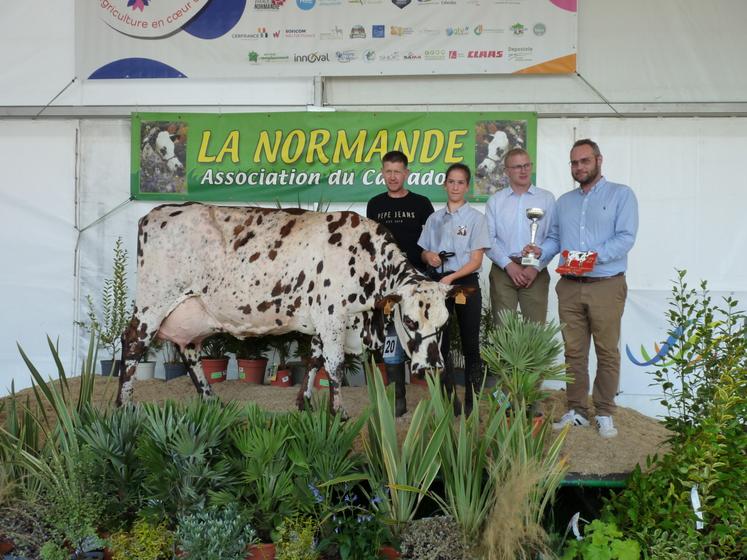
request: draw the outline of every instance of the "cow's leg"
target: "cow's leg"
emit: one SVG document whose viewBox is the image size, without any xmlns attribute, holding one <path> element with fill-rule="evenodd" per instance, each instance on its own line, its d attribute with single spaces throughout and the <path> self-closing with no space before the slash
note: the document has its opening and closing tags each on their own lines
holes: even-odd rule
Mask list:
<svg viewBox="0 0 747 560">
<path fill-rule="evenodd" d="M 304 375 L 303 381 L 300 385 L 296 398 L 296 403 L 298 410 L 303 411 L 308 408 L 307 404 L 308 400 L 306 396 L 308 389 L 309 370 L 307 369 Z"/>
<path fill-rule="evenodd" d="M 160 323 L 155 314 L 139 312 L 136 306 L 129 324 L 122 336 L 122 355 L 121 360 L 124 365 L 119 372 L 119 384 L 116 405 L 120 406 L 132 401 L 134 377 L 137 365 L 158 331 L 157 327 Z"/>
<path fill-rule="evenodd" d="M 322 350 L 324 363 L 329 376 L 330 402 L 330 409 L 333 414 L 342 411 L 344 418 L 348 415 L 342 410 L 340 390 L 340 381 L 342 376 L 344 357 L 344 337 L 345 315 L 331 322 L 326 325 L 326 329 L 323 329 L 319 336 Z"/>
<path fill-rule="evenodd" d="M 187 368 L 191 379 L 197 391 L 205 401 L 214 397 L 214 393 L 205 376 L 199 358 L 199 351 L 195 344 L 191 343 L 179 351 Z"/>
<path fill-rule="evenodd" d="M 310 358 L 307 371 L 304 377 L 304 382 L 302 383 L 297 396 L 297 405 L 300 410 L 311 409 L 311 399 L 315 378 L 319 368 L 324 367 L 322 344 L 321 340 L 318 335 L 314 335 L 311 340 L 311 358 Z"/>
</svg>

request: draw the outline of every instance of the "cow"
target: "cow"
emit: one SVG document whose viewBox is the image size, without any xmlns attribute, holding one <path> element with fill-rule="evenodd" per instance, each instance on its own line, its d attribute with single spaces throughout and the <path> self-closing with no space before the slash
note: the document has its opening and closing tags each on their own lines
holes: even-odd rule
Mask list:
<svg viewBox="0 0 747 560">
<path fill-rule="evenodd" d="M 151 157 L 151 152 L 159 157 L 173 174 L 182 176 L 184 173 L 184 166 L 182 162 L 176 154 L 176 146 L 174 140 L 178 137 L 167 130 L 163 130 L 156 126 L 152 126 L 142 140 L 141 147 L 144 159 Z"/>
<path fill-rule="evenodd" d="M 415 372 L 443 366 L 439 347 L 440 331 L 449 318 L 445 299 L 459 290 L 424 278 L 407 260 L 385 227 L 352 212 L 325 213 L 302 210 L 220 206 L 187 203 L 179 205 L 167 204 L 155 208 L 139 221 L 137 260 L 137 292 L 133 316 L 123 336 L 123 369 L 120 379 L 117 404 L 131 401 L 136 364 L 154 337 L 174 342 L 180 349 L 196 389 L 206 399 L 213 394 L 203 374 L 198 358 L 203 339 L 221 331 L 240 338 L 296 331 L 316 335 L 317 358 L 323 359 L 330 376 L 330 406 L 335 412 L 341 409 L 339 390 L 347 329 L 354 331 L 372 318 L 374 309 L 390 312 Z"/>
<path fill-rule="evenodd" d="M 499 130 L 489 137 L 489 142 L 486 156 L 481 163 L 477 165 L 476 174 L 479 177 L 487 177 L 494 174 L 497 167 L 501 168 L 503 156 L 509 148 L 509 140 L 508 135 L 503 131 Z"/>
</svg>

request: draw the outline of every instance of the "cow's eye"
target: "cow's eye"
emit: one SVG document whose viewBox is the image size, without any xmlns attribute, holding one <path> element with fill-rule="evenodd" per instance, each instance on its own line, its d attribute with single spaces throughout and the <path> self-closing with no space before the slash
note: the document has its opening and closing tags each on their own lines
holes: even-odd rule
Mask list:
<svg viewBox="0 0 747 560">
<path fill-rule="evenodd" d="M 417 328 L 417 323 L 408 317 L 403 318 L 403 322 L 408 329 L 411 330 L 416 330 Z"/>
</svg>

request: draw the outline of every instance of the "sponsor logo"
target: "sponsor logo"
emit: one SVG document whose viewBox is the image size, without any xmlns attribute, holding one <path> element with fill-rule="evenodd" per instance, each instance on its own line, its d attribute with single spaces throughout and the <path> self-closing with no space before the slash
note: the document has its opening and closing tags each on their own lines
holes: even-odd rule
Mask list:
<svg viewBox="0 0 747 560">
<path fill-rule="evenodd" d="M 304 28 L 294 28 L 290 29 L 285 29 L 284 34 L 286 38 L 314 38 L 316 34 L 308 32 L 308 30 Z"/>
<path fill-rule="evenodd" d="M 424 51 L 424 56 L 426 60 L 445 60 L 447 52 L 443 49 L 430 49 Z"/>
<path fill-rule="evenodd" d="M 250 63 L 257 63 L 259 54 L 255 51 L 250 51 L 248 54 L 248 59 Z"/>
<path fill-rule="evenodd" d="M 255 0 L 254 5 L 254 10 L 278 10 L 285 2 L 285 0 Z"/>
<path fill-rule="evenodd" d="M 448 53 L 448 58 L 454 60 L 452 59 L 456 59 L 464 57 L 464 55 L 462 52 L 455 50 L 449 50 Z"/>
<path fill-rule="evenodd" d="M 361 38 L 366 38 L 366 32 L 364 26 L 360 25 L 355 25 L 351 28 L 350 35 L 350 39 Z"/>
<path fill-rule="evenodd" d="M 311 64 L 321 62 L 329 62 L 329 53 L 324 53 L 313 52 L 306 55 L 294 55 L 293 62 L 303 62 Z"/>
<path fill-rule="evenodd" d="M 446 28 L 446 35 L 450 37 L 453 36 L 464 36 L 469 34 L 470 30 L 468 26 L 462 27 L 450 27 Z"/>
<path fill-rule="evenodd" d="M 441 35 L 443 32 L 443 30 L 439 28 L 423 28 L 419 30 L 419 33 L 421 33 L 425 35 Z"/>
<path fill-rule="evenodd" d="M 674 364 L 677 359 L 681 360 L 688 352 L 692 355 L 692 349 L 698 342 L 698 330 L 694 326 L 692 321 L 688 321 L 684 326 L 679 326 L 670 333 L 667 339 L 661 346 L 656 342 L 653 344 L 654 348 L 654 352 L 650 354 L 642 344 L 640 350 L 642 358 L 640 359 L 635 356 L 629 346 L 626 343 L 626 353 L 629 360 L 637 366 L 646 367 L 654 365 L 658 367 L 669 367 Z M 699 354 L 689 361 L 694 364 L 702 359 Z M 696 333 L 685 340 L 688 335 L 693 332 Z M 666 360 L 669 355 L 673 359 Z"/>
<path fill-rule="evenodd" d="M 379 60 L 384 61 L 397 61 L 401 59 L 401 55 L 400 55 L 399 51 L 393 51 L 393 52 L 382 55 L 379 56 Z"/>
<path fill-rule="evenodd" d="M 385 25 L 381 24 L 374 24 L 376 25 L 372 25 L 372 38 L 384 38 L 385 36 Z"/>
<path fill-rule="evenodd" d="M 336 51 L 336 57 L 338 62 L 343 63 L 347 63 L 352 61 L 357 58 L 356 52 L 351 50 L 347 50 L 343 51 Z"/>
<path fill-rule="evenodd" d="M 339 40 L 343 39 L 343 29 L 337 26 L 334 27 L 328 30 L 329 31 L 319 33 L 319 40 Z"/>
<path fill-rule="evenodd" d="M 139 9 L 143 13 L 144 8 L 149 6 L 149 0 L 128 0 L 127 7 L 131 7 L 132 11 Z"/>
<path fill-rule="evenodd" d="M 280 37 L 280 30 L 276 30 L 272 32 L 272 37 L 276 39 Z"/>
<path fill-rule="evenodd" d="M 319 5 L 322 6 L 337 6 L 341 5 L 342 1 L 343 0 L 319 0 Z"/>
<path fill-rule="evenodd" d="M 302 10 L 310 10 L 315 7 L 316 0 L 296 0 L 296 3 L 298 7 Z"/>
<path fill-rule="evenodd" d="M 519 36 L 523 35 L 527 29 L 523 24 L 517 22 L 509 28 L 512 30 L 512 31 L 514 35 Z"/>
<path fill-rule="evenodd" d="M 290 61 L 290 56 L 272 52 L 270 53 L 264 53 L 259 57 L 259 61 L 263 63 L 281 63 Z"/>
<path fill-rule="evenodd" d="M 392 3 L 396 6 L 401 9 L 403 9 L 412 2 L 410 1 L 412 0 L 392 0 Z"/>
<path fill-rule="evenodd" d="M 373 62 L 376 60 L 376 54 L 375 50 L 371 49 L 366 49 L 368 50 L 363 51 L 362 57 L 363 61 L 368 63 Z"/>
<path fill-rule="evenodd" d="M 534 35 L 539 36 L 543 36 L 546 32 L 546 28 L 545 24 L 541 23 L 536 23 L 533 27 L 533 31 Z"/>
<path fill-rule="evenodd" d="M 467 58 L 503 58 L 503 50 L 470 50 L 467 54 Z"/>
<path fill-rule="evenodd" d="M 488 27 L 483 24 L 479 24 L 473 28 L 473 33 L 478 36 L 485 34 L 499 34 L 504 32 L 504 30 L 499 28 L 494 28 Z"/>
<path fill-rule="evenodd" d="M 512 47 L 508 47 L 507 51 L 508 59 L 512 61 L 521 61 L 525 62 L 533 60 L 533 47 L 522 47 L 518 48 Z"/>
<path fill-rule="evenodd" d="M 405 60 L 418 60 L 423 58 L 422 55 L 417 54 L 411 51 L 410 52 L 404 55 L 403 58 Z"/>
<path fill-rule="evenodd" d="M 390 26 L 390 35 L 397 37 L 402 37 L 413 34 L 414 31 L 412 27 L 394 26 Z"/>
<path fill-rule="evenodd" d="M 433 3 L 433 0 L 417 0 L 418 4 L 420 5 L 429 4 Z"/>
<path fill-rule="evenodd" d="M 269 36 L 265 27 L 257 28 L 257 33 L 235 33 L 230 36 L 235 39 L 246 40 L 254 40 L 266 38 Z"/>
</svg>

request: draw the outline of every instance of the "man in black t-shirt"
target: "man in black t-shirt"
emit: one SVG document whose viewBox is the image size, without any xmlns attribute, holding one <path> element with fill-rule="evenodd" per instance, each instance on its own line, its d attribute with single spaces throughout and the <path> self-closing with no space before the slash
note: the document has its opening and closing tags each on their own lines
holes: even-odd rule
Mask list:
<svg viewBox="0 0 747 560">
<path fill-rule="evenodd" d="M 410 263 L 422 272 L 425 266 L 421 259 L 422 250 L 417 243 L 427 218 L 434 212 L 433 206 L 427 197 L 409 191 L 404 187 L 409 173 L 407 156 L 400 151 L 389 151 L 382 159 L 382 172 L 388 191 L 371 198 L 367 205 L 366 216 L 387 227 L 394 237 L 399 247 L 406 255 Z M 388 330 L 383 359 L 386 365 L 387 378 L 395 383 L 396 407 L 396 416 L 401 416 L 406 412 L 405 387 L 404 351 L 391 324 Z"/>
</svg>

